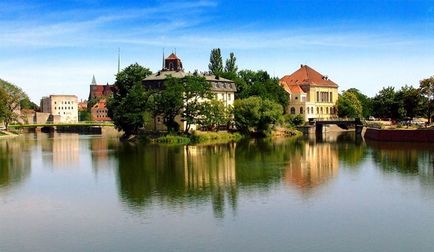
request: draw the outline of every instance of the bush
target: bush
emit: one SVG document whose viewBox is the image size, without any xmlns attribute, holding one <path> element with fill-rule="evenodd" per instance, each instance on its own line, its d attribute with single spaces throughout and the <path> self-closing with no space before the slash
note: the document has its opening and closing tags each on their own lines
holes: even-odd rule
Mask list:
<svg viewBox="0 0 434 252">
<path fill-rule="evenodd" d="M 219 132 L 208 132 L 194 131 L 190 137 L 191 141 L 191 142 L 196 143 L 211 142 L 223 142 L 238 141 L 242 138 L 241 134 L 237 133 Z"/>
<path fill-rule="evenodd" d="M 295 127 L 300 126 L 304 124 L 304 118 L 300 115 L 285 114 L 283 119 L 284 121 L 285 126 L 290 127 Z"/>
<path fill-rule="evenodd" d="M 167 144 L 189 144 L 190 142 L 190 138 L 183 136 L 171 135 L 167 135 L 155 139 L 154 142 L 158 143 Z"/>
</svg>

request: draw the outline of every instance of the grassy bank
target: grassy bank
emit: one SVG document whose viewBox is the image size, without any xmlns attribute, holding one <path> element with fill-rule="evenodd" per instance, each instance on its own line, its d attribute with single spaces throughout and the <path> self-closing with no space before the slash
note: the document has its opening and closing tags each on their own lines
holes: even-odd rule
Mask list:
<svg viewBox="0 0 434 252">
<path fill-rule="evenodd" d="M 224 143 L 236 141 L 240 140 L 242 137 L 239 133 L 219 132 L 209 132 L 195 131 L 190 134 L 172 135 L 170 134 L 164 135 L 152 133 L 147 133 L 149 134 L 144 133 L 137 138 L 141 140 L 140 141 L 153 143 L 160 144 L 170 144 L 179 145 L 195 144 L 218 143 Z"/>
</svg>

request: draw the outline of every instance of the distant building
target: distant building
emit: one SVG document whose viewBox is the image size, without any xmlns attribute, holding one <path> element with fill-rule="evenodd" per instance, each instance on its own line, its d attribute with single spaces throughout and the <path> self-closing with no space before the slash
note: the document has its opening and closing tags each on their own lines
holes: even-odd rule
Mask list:
<svg viewBox="0 0 434 252">
<path fill-rule="evenodd" d="M 106 100 L 104 99 L 102 99 L 94 105 L 91 109 L 91 117 L 92 121 L 111 121 L 111 119 L 112 118 L 108 117 L 108 110 L 106 106 Z"/>
<path fill-rule="evenodd" d="M 88 101 L 86 100 L 80 100 L 82 101 L 78 102 L 78 110 L 79 112 L 83 111 L 87 111 L 87 109 Z"/>
<path fill-rule="evenodd" d="M 169 76 L 182 79 L 187 76 L 191 76 L 195 75 L 203 77 L 211 84 L 211 92 L 215 95 L 216 99 L 221 101 L 227 106 L 232 106 L 234 102 L 236 87 L 234 82 L 230 80 L 215 76 L 209 73 L 189 73 L 184 72 L 183 66 L 181 60 L 173 53 L 166 58 L 165 58 L 162 70 L 145 78 L 143 81 L 143 85 L 147 88 L 156 89 L 160 89 L 164 88 L 164 82 Z M 163 122 L 161 117 L 157 116 L 154 121 L 154 129 L 159 130 L 164 130 L 166 129 Z M 177 121 L 180 125 L 182 130 L 186 128 L 186 123 L 179 117 Z M 192 129 L 195 129 L 195 126 L 192 126 Z"/>
<path fill-rule="evenodd" d="M 88 106 L 93 106 L 90 108 L 91 116 L 92 121 L 112 121 L 107 115 L 108 111 L 106 107 L 106 99 L 112 95 L 114 85 L 107 84 L 105 85 L 98 85 L 96 81 L 95 76 L 93 76 L 92 81 L 90 86 L 90 90 L 88 102 Z"/>
<path fill-rule="evenodd" d="M 78 122 L 78 100 L 77 96 L 73 95 L 51 95 L 48 97 L 43 97 L 41 100 L 41 111 L 44 113 L 49 113 L 53 117 L 59 117 L 58 122 L 65 123 L 74 123 Z"/>
<path fill-rule="evenodd" d="M 93 76 L 92 81 L 90 85 L 89 101 L 93 99 L 106 98 L 113 94 L 112 90 L 113 86 L 113 85 L 108 84 L 108 83 L 104 85 L 99 84 L 99 86 L 96 81 L 95 76 Z"/>
<path fill-rule="evenodd" d="M 289 104 L 286 109 L 287 113 L 295 115 L 302 115 L 305 121 L 312 118 L 324 119 L 337 118 L 337 113 L 336 104 L 338 97 L 338 85 L 332 81 L 326 76 L 321 74 L 310 67 L 306 65 L 301 65 L 300 69 L 289 75 L 287 75 L 280 79 L 280 84 L 289 95 Z"/>
</svg>

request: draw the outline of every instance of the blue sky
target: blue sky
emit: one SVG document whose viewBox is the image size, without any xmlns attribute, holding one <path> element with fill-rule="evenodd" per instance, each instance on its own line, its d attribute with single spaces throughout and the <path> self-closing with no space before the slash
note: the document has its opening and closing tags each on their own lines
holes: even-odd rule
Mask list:
<svg viewBox="0 0 434 252">
<path fill-rule="evenodd" d="M 340 85 L 340 90 L 354 87 L 371 96 L 378 92 L 381 87 L 390 85 L 398 88 L 406 84 L 417 86 L 420 79 L 434 75 L 434 1 L 400 1 L 396 0 L 376 1 L 351 0 L 319 1 L 155 1 L 100 1 L 96 0 L 42 1 L 22 0 L 8 1 L 0 0 L 0 77 L 21 86 L 36 103 L 43 95 L 56 94 L 74 94 L 87 99 L 90 82 L 94 73 L 98 83 L 112 83 L 117 69 L 117 48 L 121 48 L 121 67 L 137 62 L 155 71 L 160 70 L 163 47 L 167 54 L 176 49 L 187 71 L 207 71 L 210 49 L 220 47 L 225 59 L 231 51 L 235 53 L 240 69 L 267 70 L 271 75 L 281 77 L 298 69 L 300 64 L 307 64 L 329 77 Z"/>
</svg>

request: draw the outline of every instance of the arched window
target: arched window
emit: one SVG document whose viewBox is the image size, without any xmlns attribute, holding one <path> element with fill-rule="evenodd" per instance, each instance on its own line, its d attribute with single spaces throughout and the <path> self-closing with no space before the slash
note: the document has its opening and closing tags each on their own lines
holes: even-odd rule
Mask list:
<svg viewBox="0 0 434 252">
<path fill-rule="evenodd" d="M 319 107 L 317 107 L 317 114 L 319 114 Z"/>
<path fill-rule="evenodd" d="M 303 107 L 300 107 L 300 114 L 303 114 L 304 110 L 303 112 Z"/>
<path fill-rule="evenodd" d="M 323 114 L 323 107 L 321 107 L 320 110 L 321 114 Z"/>
<path fill-rule="evenodd" d="M 330 108 L 326 107 L 326 114 L 329 114 L 329 109 Z"/>
<path fill-rule="evenodd" d="M 291 114 L 295 114 L 295 108 L 293 107 L 291 107 L 290 112 Z"/>
</svg>

